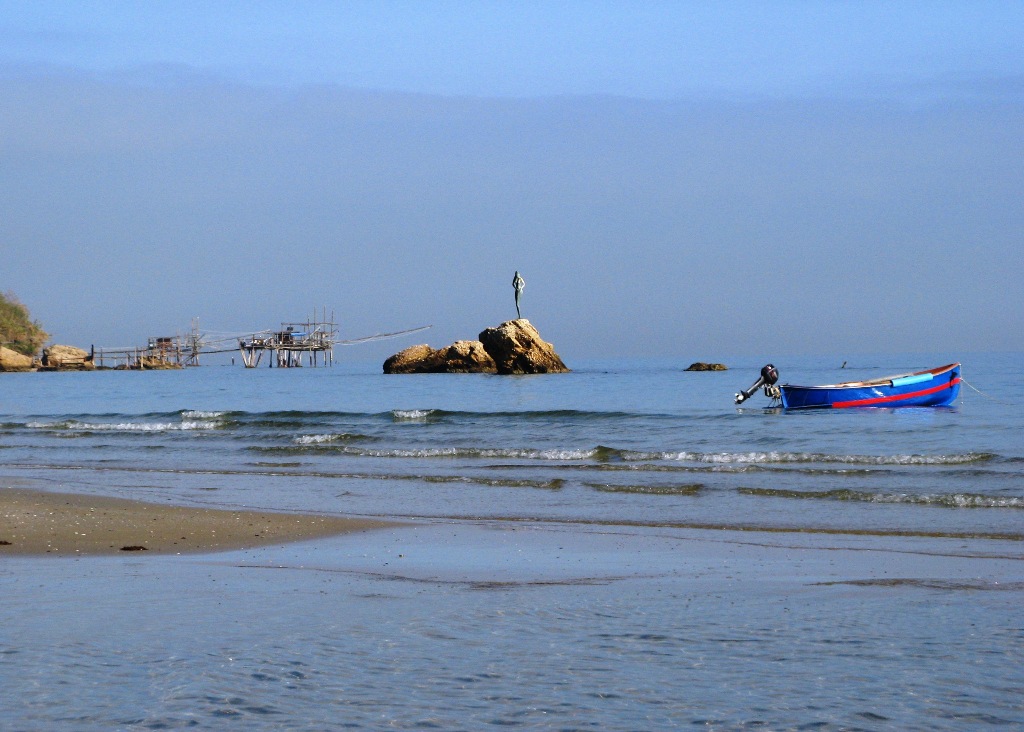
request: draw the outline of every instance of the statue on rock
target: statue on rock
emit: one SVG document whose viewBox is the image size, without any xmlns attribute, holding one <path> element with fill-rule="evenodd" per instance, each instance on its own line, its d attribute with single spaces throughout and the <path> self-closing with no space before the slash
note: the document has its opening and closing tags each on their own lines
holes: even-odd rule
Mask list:
<svg viewBox="0 0 1024 732">
<path fill-rule="evenodd" d="M 457 341 L 446 348 L 434 349 L 425 344 L 413 346 L 388 358 L 384 363 L 383 371 L 389 374 L 440 373 L 538 374 L 545 373 L 563 373 L 569 371 L 550 343 L 543 340 L 534 326 L 528 321 L 520 318 L 483 331 L 477 341 Z"/>
<path fill-rule="evenodd" d="M 425 344 L 413 346 L 390 357 L 384 362 L 383 369 L 386 374 L 444 373 L 482 373 L 512 375 L 552 373 L 562 373 L 570 371 L 555 351 L 551 343 L 544 341 L 535 327 L 521 316 L 520 298 L 526 282 L 517 269 L 512 281 L 518 318 L 481 331 L 477 341 L 460 340 L 445 348 L 435 349 Z"/>
<path fill-rule="evenodd" d="M 518 271 L 516 269 L 512 283 L 515 291 L 515 302 L 517 313 L 517 318 L 521 320 L 520 303 L 520 297 L 525 285 L 525 281 Z"/>
</svg>

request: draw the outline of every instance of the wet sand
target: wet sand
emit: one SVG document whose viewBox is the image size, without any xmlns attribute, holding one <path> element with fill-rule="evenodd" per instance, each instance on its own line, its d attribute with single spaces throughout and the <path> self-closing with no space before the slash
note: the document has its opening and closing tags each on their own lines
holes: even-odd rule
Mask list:
<svg viewBox="0 0 1024 732">
<path fill-rule="evenodd" d="M 122 499 L 15 489 L 0 489 L 0 555 L 77 555 L 205 553 L 280 544 L 391 526 L 386 522 L 319 515 L 213 509 L 164 505 Z"/>
</svg>

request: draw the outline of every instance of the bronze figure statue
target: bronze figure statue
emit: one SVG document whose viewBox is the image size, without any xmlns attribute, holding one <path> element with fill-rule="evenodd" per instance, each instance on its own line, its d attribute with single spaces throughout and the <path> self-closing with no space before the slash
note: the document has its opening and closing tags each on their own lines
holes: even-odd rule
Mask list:
<svg viewBox="0 0 1024 732">
<path fill-rule="evenodd" d="M 517 318 L 521 319 L 520 306 L 520 296 L 525 286 L 525 281 L 517 270 L 514 275 L 512 283 L 515 291 L 515 302 L 517 313 Z"/>
</svg>

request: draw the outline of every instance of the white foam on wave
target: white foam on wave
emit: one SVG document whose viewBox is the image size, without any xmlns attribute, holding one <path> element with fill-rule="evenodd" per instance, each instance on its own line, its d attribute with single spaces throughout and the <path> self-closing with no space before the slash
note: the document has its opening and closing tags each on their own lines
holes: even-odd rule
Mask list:
<svg viewBox="0 0 1024 732">
<path fill-rule="evenodd" d="M 546 449 L 548 450 L 530 451 L 522 457 L 535 459 L 552 460 L 583 460 L 593 458 L 597 451 L 594 449 Z"/>
<path fill-rule="evenodd" d="M 582 460 L 593 458 L 597 452 L 595 449 L 564 449 L 554 448 L 548 449 L 481 448 L 472 450 L 474 455 L 485 458 L 513 458 L 533 460 L 546 460 L 559 461 Z"/>
<path fill-rule="evenodd" d="M 212 420 L 219 419 L 225 416 L 226 412 L 219 411 L 184 410 L 181 414 L 182 419 L 193 420 Z"/>
<path fill-rule="evenodd" d="M 201 430 L 216 429 L 220 427 L 220 423 L 213 421 L 184 421 L 179 425 L 178 429 L 185 430 Z"/>
<path fill-rule="evenodd" d="M 879 494 L 872 497 L 872 502 L 879 503 L 902 503 L 946 506 L 952 508 L 1024 508 L 1024 498 L 1017 496 L 998 496 L 960 493 L 962 494 L 923 495 L 901 494 Z"/>
<path fill-rule="evenodd" d="M 171 422 L 120 422 L 116 423 L 82 422 L 73 420 L 62 422 L 33 422 L 26 425 L 31 428 L 57 430 L 82 431 L 106 431 L 151 432 L 201 430 L 215 429 L 219 426 L 217 422 L 200 420 L 188 420 L 177 423 Z"/>
<path fill-rule="evenodd" d="M 297 444 L 304 445 L 326 444 L 344 439 L 345 435 L 331 434 L 318 434 L 314 435 L 304 435 L 294 438 L 293 442 Z"/>
<path fill-rule="evenodd" d="M 138 423 L 132 422 L 111 424 L 105 423 L 82 423 L 78 425 L 74 425 L 70 428 L 94 431 L 103 430 L 128 431 L 139 431 L 143 432 L 156 431 L 182 431 L 215 429 L 218 425 L 213 421 L 189 420 L 178 423 L 167 422 L 147 423 Z"/>
<path fill-rule="evenodd" d="M 180 421 L 159 421 L 149 422 L 128 420 L 117 422 L 97 422 L 72 419 L 60 421 L 44 422 L 40 421 L 27 423 L 27 427 L 35 429 L 97 432 L 97 431 L 138 432 L 201 431 L 216 429 L 225 426 L 225 411 L 181 410 Z"/>
<path fill-rule="evenodd" d="M 587 459 L 594 456 L 595 450 L 550 449 L 545 450 L 505 448 L 442 447 L 434 448 L 359 449 L 352 452 L 366 457 L 397 458 L 452 458 L 456 457 L 490 459 L 514 459 L 562 461 Z"/>
<path fill-rule="evenodd" d="M 392 416 L 397 421 L 422 421 L 434 413 L 435 410 L 396 410 L 392 410 Z"/>
<path fill-rule="evenodd" d="M 970 463 L 985 459 L 986 456 L 972 453 L 945 455 L 922 455 L 918 454 L 881 456 L 838 454 L 781 452 L 777 451 L 756 451 L 737 453 L 704 453 L 688 451 L 652 453 L 626 452 L 624 456 L 626 460 L 646 460 L 657 459 L 669 461 L 684 461 L 719 464 L 754 464 L 831 463 L 865 465 L 957 465 Z"/>
<path fill-rule="evenodd" d="M 352 451 L 356 454 L 368 457 L 391 458 L 389 457 L 404 458 L 455 457 L 467 456 L 467 451 L 460 448 L 451 447 L 451 448 L 394 449 L 361 449 Z"/>
</svg>

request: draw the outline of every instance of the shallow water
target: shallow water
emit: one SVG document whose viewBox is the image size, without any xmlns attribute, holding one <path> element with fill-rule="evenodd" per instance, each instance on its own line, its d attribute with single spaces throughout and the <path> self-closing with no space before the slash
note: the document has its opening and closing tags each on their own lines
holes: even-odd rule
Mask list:
<svg viewBox="0 0 1024 732">
<path fill-rule="evenodd" d="M 200 557 L 5 560 L 0 569 L 0 670 L 9 729 L 233 727 L 251 729 L 419 728 L 474 729 L 489 725 L 552 729 L 651 729 L 695 725 L 715 729 L 957 729 L 1024 724 L 1024 570 L 1024 475 L 1019 356 L 962 356 L 967 387 L 955 408 L 779 414 L 759 395 L 737 410 L 731 396 L 754 380 L 761 364 L 740 362 L 724 373 L 682 373 L 677 363 L 631 362 L 580 364 L 572 374 L 544 377 L 382 376 L 374 365 L 295 370 L 206 367 L 180 372 L 4 375 L 0 397 L 0 483 L 188 504 L 401 517 L 411 526 L 306 544 Z M 785 381 L 818 383 L 904 372 L 951 360 L 940 356 L 876 356 L 852 361 L 846 371 L 813 359 L 776 360 Z"/>
</svg>

